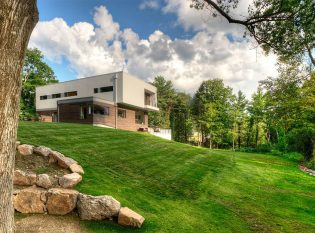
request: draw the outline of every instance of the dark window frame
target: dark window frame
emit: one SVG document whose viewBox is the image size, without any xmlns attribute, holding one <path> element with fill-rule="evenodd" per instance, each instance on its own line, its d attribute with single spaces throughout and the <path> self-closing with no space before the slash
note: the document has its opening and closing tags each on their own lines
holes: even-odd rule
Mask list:
<svg viewBox="0 0 315 233">
<path fill-rule="evenodd" d="M 127 114 L 125 109 L 118 109 L 117 114 L 118 117 L 121 118 L 126 118 Z"/>
<path fill-rule="evenodd" d="M 111 92 L 113 91 L 113 86 L 107 86 L 105 87 L 100 87 L 99 90 L 100 93 Z"/>
<path fill-rule="evenodd" d="M 48 95 L 42 95 L 44 96 L 40 96 L 40 100 L 47 100 L 48 99 Z"/>
<path fill-rule="evenodd" d="M 70 97 L 77 96 L 78 95 L 77 91 L 69 91 L 71 92 L 66 92 L 64 93 L 64 97 Z M 74 95 L 69 95 L 69 94 L 73 94 Z"/>
<path fill-rule="evenodd" d="M 58 94 L 52 94 L 52 99 L 59 98 L 61 98 L 61 93 L 56 93 Z"/>
<path fill-rule="evenodd" d="M 135 114 L 135 123 L 138 124 L 145 124 L 145 113 L 142 111 L 136 111 Z M 140 118 L 137 117 L 140 116 Z M 140 119 L 141 118 L 143 119 Z"/>
<path fill-rule="evenodd" d="M 109 116 L 110 114 L 110 108 L 106 106 L 104 108 L 104 115 L 105 115 Z"/>
</svg>

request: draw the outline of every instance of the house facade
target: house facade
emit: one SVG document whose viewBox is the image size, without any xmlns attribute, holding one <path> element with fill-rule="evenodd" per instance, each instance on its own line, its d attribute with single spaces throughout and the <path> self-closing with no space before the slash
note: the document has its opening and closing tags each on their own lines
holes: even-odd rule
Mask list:
<svg viewBox="0 0 315 233">
<path fill-rule="evenodd" d="M 116 128 L 135 131 L 140 130 L 146 130 L 148 127 L 148 111 L 158 111 L 157 104 L 157 100 L 156 87 L 133 76 L 124 72 L 116 72 L 107 74 L 79 79 L 38 87 L 36 89 L 36 109 L 42 121 L 49 122 L 63 122 L 101 125 Z"/>
</svg>

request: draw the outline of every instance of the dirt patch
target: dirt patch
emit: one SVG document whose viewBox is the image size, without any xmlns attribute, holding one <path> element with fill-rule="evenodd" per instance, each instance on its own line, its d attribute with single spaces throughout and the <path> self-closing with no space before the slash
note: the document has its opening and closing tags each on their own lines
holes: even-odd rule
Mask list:
<svg viewBox="0 0 315 233">
<path fill-rule="evenodd" d="M 84 227 L 80 222 L 79 218 L 73 214 L 73 215 L 60 216 L 48 215 L 28 215 L 16 214 L 15 220 L 16 226 L 16 233 L 85 233 L 87 232 Z"/>
<path fill-rule="evenodd" d="M 67 169 L 64 169 L 59 166 L 55 163 L 49 164 L 49 158 L 41 156 L 36 154 L 30 155 L 25 156 L 20 154 L 17 151 L 15 159 L 15 167 L 16 171 L 18 169 L 27 172 L 32 172 L 36 174 L 45 174 L 43 173 L 50 175 L 51 177 L 58 176 L 62 176 L 66 174 L 69 174 L 71 172 Z"/>
</svg>

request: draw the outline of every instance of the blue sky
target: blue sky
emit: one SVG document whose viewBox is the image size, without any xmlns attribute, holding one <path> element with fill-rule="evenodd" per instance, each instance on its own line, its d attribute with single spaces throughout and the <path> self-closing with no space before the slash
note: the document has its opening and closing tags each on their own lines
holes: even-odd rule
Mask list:
<svg viewBox="0 0 315 233">
<path fill-rule="evenodd" d="M 214 78 L 222 78 L 226 84 L 232 87 L 235 91 L 242 90 L 249 96 L 256 88 L 259 80 L 276 74 L 274 56 L 265 57 L 261 51 L 249 40 L 240 40 L 244 32 L 243 28 L 229 24 L 220 17 L 213 19 L 207 11 L 197 11 L 189 7 L 191 0 L 38 0 L 38 6 L 40 14 L 40 21 L 33 32 L 30 42 L 30 47 L 37 47 L 42 51 L 48 64 L 53 68 L 58 79 L 62 81 L 121 70 L 123 66 L 126 71 L 144 80 L 151 81 L 156 75 L 162 75 L 173 82 L 175 88 L 192 94 L 203 80 Z M 245 0 L 240 3 L 239 8 L 235 10 L 235 14 L 244 15 L 251 0 Z"/>
<path fill-rule="evenodd" d="M 114 20 L 118 22 L 122 28 L 131 28 L 138 33 L 141 38 L 146 38 L 156 30 L 160 30 L 168 34 L 172 38 L 191 38 L 194 33 L 190 30 L 186 31 L 176 23 L 176 15 L 171 13 L 169 14 L 156 9 L 151 9 L 141 10 L 140 7 L 142 0 L 38 0 L 38 7 L 40 14 L 40 21 L 48 21 L 58 17 L 63 18 L 70 26 L 78 22 L 88 22 L 94 25 L 93 14 L 95 7 L 105 5 L 110 12 L 112 13 Z M 65 58 L 61 64 L 45 60 L 54 70 L 59 80 L 64 81 L 74 79 L 76 76 L 76 72 L 69 68 L 69 62 Z M 156 1 L 161 5 L 165 2 L 162 0 Z"/>
</svg>

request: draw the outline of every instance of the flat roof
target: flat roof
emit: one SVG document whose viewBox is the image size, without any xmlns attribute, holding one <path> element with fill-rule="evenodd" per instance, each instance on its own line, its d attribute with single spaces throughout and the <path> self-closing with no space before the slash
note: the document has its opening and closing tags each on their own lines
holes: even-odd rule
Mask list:
<svg viewBox="0 0 315 233">
<path fill-rule="evenodd" d="M 115 74 L 119 73 L 123 73 L 125 71 L 118 71 L 116 72 L 107 73 L 103 74 L 97 75 L 87 77 L 74 79 L 60 82 L 55 83 L 51 83 L 41 86 L 35 87 L 38 88 L 46 86 L 61 84 L 69 82 L 80 81 L 80 80 L 94 78 L 99 77 L 105 75 Z"/>
</svg>

